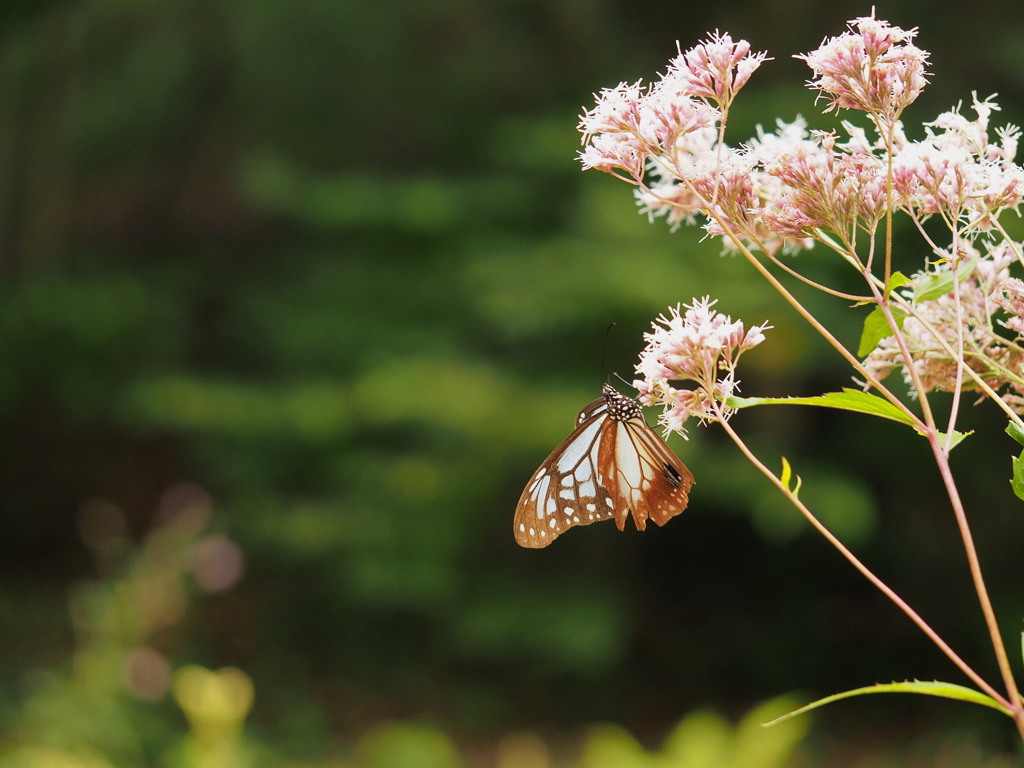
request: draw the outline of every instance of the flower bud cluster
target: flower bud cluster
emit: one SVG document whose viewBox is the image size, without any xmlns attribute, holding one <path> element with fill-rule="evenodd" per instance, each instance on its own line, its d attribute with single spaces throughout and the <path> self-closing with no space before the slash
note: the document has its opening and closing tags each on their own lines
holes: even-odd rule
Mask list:
<svg viewBox="0 0 1024 768">
<path fill-rule="evenodd" d="M 926 136 L 920 141 L 908 141 L 899 117 L 925 86 L 927 53 L 911 43 L 917 30 L 903 30 L 871 16 L 851 20 L 848 33 L 825 41 L 816 51 L 798 56 L 816 73 L 809 85 L 829 97 L 829 110 L 852 109 L 867 112 L 878 138 L 871 141 L 864 129 L 843 122 L 844 141 L 836 133 L 808 132 L 806 121 L 779 122 L 775 133 L 762 130 L 738 149 L 723 142 L 726 118 L 736 95 L 767 56 L 750 52 L 750 44 L 719 33 L 673 58 L 660 82 L 645 87 L 641 81 L 601 91 L 593 108 L 583 114 L 579 122 L 585 146 L 580 155 L 583 167 L 612 173 L 636 185 L 638 204 L 650 218 L 664 217 L 672 227 L 697 223 L 701 216 L 708 234 L 722 237 L 727 250 L 744 245 L 770 253 L 805 248 L 826 238 L 853 247 L 859 231 L 872 235 L 887 212 L 899 208 L 919 220 L 938 214 L 959 239 L 992 229 L 1001 211 L 1018 208 L 1024 196 L 1024 171 L 1014 162 L 1020 131 L 1014 125 L 992 132 L 988 117 L 999 107 L 991 100 L 973 99 L 974 121 L 951 109 L 926 125 Z"/>
<path fill-rule="evenodd" d="M 851 20 L 849 32 L 827 40 L 814 52 L 796 56 L 807 64 L 816 75 L 809 85 L 822 93 L 830 101 L 827 110 L 852 109 L 876 115 L 886 125 L 894 124 L 907 106 L 915 100 L 926 84 L 926 66 L 928 54 L 911 43 L 918 30 L 904 30 L 872 16 Z"/>
<path fill-rule="evenodd" d="M 646 346 L 636 367 L 638 378 L 633 383 L 645 405 L 661 404 L 667 407 L 659 419 L 666 430 L 684 434 L 684 424 L 691 416 L 705 421 L 716 421 L 730 414 L 723 401 L 738 390 L 738 382 L 734 376 L 740 355 L 764 341 L 764 332 L 771 327 L 765 324 L 746 329 L 741 321 L 735 321 L 713 309 L 716 300 L 705 297 L 686 305 L 670 308 L 668 314 L 659 316 L 653 324 L 653 331 L 645 334 Z M 688 382 L 693 388 L 676 388 L 672 382 Z"/>
</svg>

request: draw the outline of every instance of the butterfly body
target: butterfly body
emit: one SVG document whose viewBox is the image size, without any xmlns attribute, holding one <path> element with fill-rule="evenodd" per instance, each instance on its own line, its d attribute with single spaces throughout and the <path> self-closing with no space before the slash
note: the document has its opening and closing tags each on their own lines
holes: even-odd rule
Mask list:
<svg viewBox="0 0 1024 768">
<path fill-rule="evenodd" d="M 611 519 L 623 530 L 627 518 L 631 515 L 638 530 L 645 530 L 648 518 L 660 526 L 685 509 L 694 477 L 643 419 L 640 404 L 605 384 L 601 397 L 586 406 L 577 417 L 575 430 L 551 453 L 534 474 L 521 495 L 515 514 L 514 533 L 517 543 L 528 548 L 545 547 L 570 527 Z"/>
</svg>

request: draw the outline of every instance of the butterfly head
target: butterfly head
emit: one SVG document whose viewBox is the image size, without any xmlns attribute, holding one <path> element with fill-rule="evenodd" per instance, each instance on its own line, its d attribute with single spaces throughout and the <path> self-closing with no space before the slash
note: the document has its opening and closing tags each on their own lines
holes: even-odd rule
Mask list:
<svg viewBox="0 0 1024 768">
<path fill-rule="evenodd" d="M 637 401 L 622 394 L 609 384 L 605 384 L 601 390 L 607 407 L 609 416 L 616 421 L 625 421 L 635 418 L 642 418 L 642 409 Z"/>
</svg>

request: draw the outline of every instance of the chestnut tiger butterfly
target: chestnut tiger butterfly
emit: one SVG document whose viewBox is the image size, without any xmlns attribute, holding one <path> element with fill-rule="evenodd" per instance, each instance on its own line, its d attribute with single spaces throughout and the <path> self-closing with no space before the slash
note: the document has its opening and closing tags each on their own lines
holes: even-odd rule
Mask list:
<svg viewBox="0 0 1024 768">
<path fill-rule="evenodd" d="M 514 533 L 517 544 L 529 548 L 544 548 L 568 528 L 614 518 L 618 530 L 623 530 L 627 518 L 631 513 L 637 530 L 645 530 L 648 518 L 660 526 L 687 508 L 689 488 L 695 483 L 692 474 L 645 421 L 639 403 L 606 383 L 601 397 L 584 407 L 577 417 L 575 429 L 543 462 L 530 479 L 519 500 L 514 517 Z"/>
</svg>

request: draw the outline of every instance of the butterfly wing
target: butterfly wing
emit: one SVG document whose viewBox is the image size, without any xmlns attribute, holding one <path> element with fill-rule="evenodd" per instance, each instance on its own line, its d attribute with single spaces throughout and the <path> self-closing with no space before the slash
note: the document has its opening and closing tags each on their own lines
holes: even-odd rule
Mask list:
<svg viewBox="0 0 1024 768">
<path fill-rule="evenodd" d="M 517 543 L 526 548 L 544 548 L 569 527 L 610 519 L 614 513 L 614 502 L 599 471 L 600 446 L 605 438 L 604 426 L 612 421 L 608 416 L 606 399 L 602 397 L 588 404 L 577 417 L 577 427 L 545 460 L 530 479 L 519 500 L 514 519 L 514 533 Z"/>
<path fill-rule="evenodd" d="M 693 476 L 644 420 L 638 404 L 606 385 L 603 397 L 588 404 L 578 416 L 576 429 L 551 453 L 534 474 L 520 498 L 514 520 L 515 539 L 522 547 L 537 548 L 546 546 L 569 527 L 614 518 L 618 529 L 623 530 L 627 517 L 632 514 L 637 530 L 644 530 L 649 518 L 660 526 L 686 508 Z"/>
<path fill-rule="evenodd" d="M 598 464 L 599 469 L 613 497 L 617 525 L 621 531 L 630 512 L 638 530 L 645 530 L 648 518 L 660 526 L 683 511 L 688 503 L 688 493 L 694 482 L 693 475 L 645 421 L 638 414 L 620 421 L 609 419 L 608 427 L 616 430 L 615 439 L 602 440 Z"/>
</svg>

